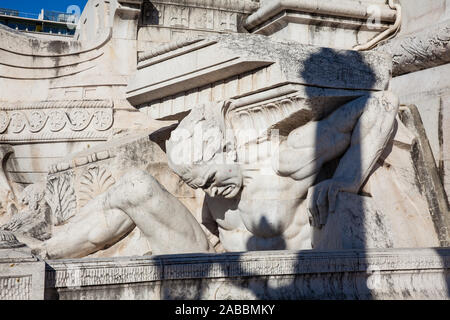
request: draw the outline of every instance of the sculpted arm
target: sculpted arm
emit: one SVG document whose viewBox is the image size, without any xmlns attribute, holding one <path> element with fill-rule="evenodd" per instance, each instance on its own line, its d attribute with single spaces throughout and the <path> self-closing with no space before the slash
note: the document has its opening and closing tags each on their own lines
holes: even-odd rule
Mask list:
<svg viewBox="0 0 450 320">
<path fill-rule="evenodd" d="M 341 191 L 357 193 L 370 173 L 390 138 L 394 127 L 395 118 L 398 111 L 398 100 L 394 95 L 388 92 L 379 92 L 356 99 L 340 107 L 324 120 L 312 122 L 293 131 L 289 136 L 285 144 L 281 149 L 278 173 L 283 176 L 289 176 L 295 180 L 302 181 L 306 179 L 314 180 L 324 163 L 342 156 L 337 169 L 332 179 L 324 181 L 308 189 L 308 207 L 311 215 L 313 226 L 320 226 L 325 224 L 329 212 L 334 212 L 336 195 Z"/>
<path fill-rule="evenodd" d="M 371 172 L 392 135 L 398 108 L 398 99 L 389 92 L 381 92 L 357 99 L 343 106 L 325 120 L 327 126 L 331 127 L 335 136 L 343 136 L 343 142 L 348 139 L 349 146 L 345 148 L 345 152 L 342 157 L 332 179 L 324 181 L 308 189 L 308 205 L 314 226 L 320 227 L 326 223 L 328 213 L 333 213 L 335 210 L 337 194 L 342 191 L 353 193 L 357 193 Z"/>
<path fill-rule="evenodd" d="M 398 99 L 389 92 L 384 92 L 379 94 L 375 94 L 368 98 L 362 113 L 353 129 L 351 131 L 351 137 L 350 146 L 341 159 L 338 167 L 332 179 L 339 182 L 345 187 L 342 191 L 357 193 L 364 182 L 371 172 L 393 133 L 395 120 L 398 110 Z M 334 122 L 337 130 L 348 130 L 348 128 L 341 128 L 339 124 L 344 122 L 345 113 L 337 113 L 334 119 L 333 115 L 329 120 Z"/>
</svg>

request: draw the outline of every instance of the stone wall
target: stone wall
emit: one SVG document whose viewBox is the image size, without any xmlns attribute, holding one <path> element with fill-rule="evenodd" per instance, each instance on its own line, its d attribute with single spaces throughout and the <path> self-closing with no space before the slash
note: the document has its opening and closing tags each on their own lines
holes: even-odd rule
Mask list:
<svg viewBox="0 0 450 320">
<path fill-rule="evenodd" d="M 398 0 L 402 7 L 402 27 L 399 35 L 411 34 L 422 30 L 423 28 L 435 25 L 450 18 L 450 0 L 430 0 L 426 1 L 416 0 Z"/>
<path fill-rule="evenodd" d="M 228 33 L 247 32 L 242 26 L 246 17 L 257 9 L 259 5 L 258 1 L 252 0 L 209 0 L 205 1 L 191 0 L 176 1 L 172 0 L 156 0 L 158 1 L 144 2 L 142 9 L 142 13 L 141 24 L 138 33 L 139 51 L 147 51 L 152 49 L 163 43 L 181 40 L 191 37 L 197 36 L 202 37 L 218 33 Z"/>
</svg>

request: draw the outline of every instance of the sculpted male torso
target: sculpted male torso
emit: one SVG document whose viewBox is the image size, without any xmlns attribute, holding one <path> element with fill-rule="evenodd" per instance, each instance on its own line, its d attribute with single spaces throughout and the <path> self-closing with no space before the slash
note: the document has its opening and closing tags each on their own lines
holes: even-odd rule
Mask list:
<svg viewBox="0 0 450 320">
<path fill-rule="evenodd" d="M 312 248 L 311 228 L 325 225 L 329 211 L 334 211 L 337 192 L 344 191 L 356 193 L 370 172 L 391 135 L 398 104 L 394 96 L 388 93 L 380 93 L 372 96 L 362 97 L 343 106 L 321 121 L 314 121 L 293 131 L 281 144 L 278 151 L 271 148 L 259 148 L 267 151 L 265 155 L 258 157 L 258 162 L 244 163 L 237 165 L 217 164 L 213 169 L 204 171 L 209 178 L 202 180 L 206 195 L 204 214 L 205 221 L 209 217 L 216 222 L 222 245 L 226 251 L 268 250 L 291 249 L 308 249 Z M 343 157 L 332 179 L 324 181 L 312 187 L 323 164 L 341 156 Z M 202 185 L 202 181 L 193 181 L 187 178 L 194 186 Z"/>
<path fill-rule="evenodd" d="M 311 248 L 310 233 L 310 226 L 307 211 L 304 203 L 308 189 L 313 183 L 315 178 L 314 174 L 300 181 L 296 181 L 289 177 L 280 177 L 274 171 L 270 174 L 259 169 L 246 169 L 242 191 L 236 198 L 230 199 L 206 195 L 204 209 L 217 224 L 222 245 L 226 251 L 241 251 L 295 249 L 306 249 Z"/>
<path fill-rule="evenodd" d="M 186 156 L 185 150 L 174 152 L 178 146 L 186 146 L 195 139 L 193 126 L 208 124 L 204 129 L 219 127 L 221 132 L 226 128 L 220 118 L 223 113 L 205 109 L 192 111 L 172 134 L 167 144 L 169 165 L 191 188 L 202 188 L 207 194 L 204 207 L 204 224 L 217 226 L 222 245 L 226 251 L 297 249 L 308 249 L 312 247 L 311 228 L 320 228 L 326 223 L 328 214 L 333 214 L 337 195 L 340 191 L 357 193 L 368 176 L 392 135 L 398 107 L 398 100 L 387 91 L 358 98 L 340 107 L 325 119 L 310 122 L 294 130 L 281 142 L 279 150 L 273 150 L 259 157 L 257 161 L 243 161 L 237 157 L 232 161 L 220 162 L 227 149 L 213 139 L 199 141 L 206 148 L 200 152 L 200 156 L 192 161 L 178 159 Z M 146 171 L 132 170 L 106 192 L 90 202 L 59 232 L 37 249 L 43 251 L 49 258 L 68 258 L 85 256 L 115 243 L 137 226 L 151 245 L 154 254 L 198 252 L 213 252 L 212 248 L 200 226 L 186 207 L 165 189 Z M 318 173 L 327 161 L 341 158 L 332 178 L 315 184 Z M 188 133 L 186 139 L 173 139 L 182 130 Z"/>
</svg>

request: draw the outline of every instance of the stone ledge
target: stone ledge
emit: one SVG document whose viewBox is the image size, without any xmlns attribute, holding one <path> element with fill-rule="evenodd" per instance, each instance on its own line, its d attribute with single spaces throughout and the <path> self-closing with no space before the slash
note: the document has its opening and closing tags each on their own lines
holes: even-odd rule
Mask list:
<svg viewBox="0 0 450 320">
<path fill-rule="evenodd" d="M 302 251 L 298 252 L 286 251 L 236 253 L 218 254 L 197 254 L 143 257 L 47 261 L 46 278 L 46 287 L 49 292 L 58 292 L 60 298 L 80 298 L 79 294 L 86 298 L 112 298 L 108 292 L 114 292 L 114 299 L 129 297 L 126 292 L 133 291 L 133 299 L 145 296 L 151 291 L 153 299 L 178 297 L 184 287 L 189 293 L 193 286 L 197 288 L 203 287 L 202 299 L 210 299 L 221 298 L 217 294 L 224 286 L 233 291 L 233 299 L 247 298 L 285 298 L 278 289 L 288 281 L 293 290 L 286 292 L 291 298 L 366 298 L 394 299 L 405 298 L 422 298 L 428 294 L 431 299 L 448 299 L 448 289 L 450 261 L 450 249 L 387 249 L 385 250 L 351 251 Z M 372 290 L 367 288 L 368 278 L 379 275 L 380 287 Z M 268 281 L 272 281 L 273 296 L 270 292 L 260 297 L 257 288 L 266 285 Z M 306 287 L 312 282 L 318 291 Z M 248 288 L 244 283 L 253 283 Z M 340 292 L 335 286 L 343 287 Z M 134 290 L 142 291 L 138 295 Z M 191 298 L 187 292 L 185 298 Z"/>
</svg>

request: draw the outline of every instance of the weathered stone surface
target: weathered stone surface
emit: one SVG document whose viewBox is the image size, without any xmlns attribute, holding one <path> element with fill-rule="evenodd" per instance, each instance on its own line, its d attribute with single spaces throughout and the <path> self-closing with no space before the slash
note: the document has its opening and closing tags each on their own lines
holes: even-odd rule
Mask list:
<svg viewBox="0 0 450 320">
<path fill-rule="evenodd" d="M 210 255 L 159 256 L 144 258 L 121 258 L 111 259 L 47 261 L 49 267 L 46 272 L 46 298 L 68 300 L 75 299 L 99 300 L 104 299 L 204 299 L 208 300 L 237 299 L 432 299 L 449 299 L 448 281 L 449 253 L 447 249 L 387 249 L 383 250 L 357 251 L 295 252 L 289 251 L 279 252 L 256 252 Z"/>
<path fill-rule="evenodd" d="M 390 9 L 386 2 L 382 0 L 353 1 L 343 0 L 336 1 L 324 0 L 315 1 L 303 0 L 288 1 L 284 0 L 274 0 L 270 1 L 262 1 L 260 8 L 246 19 L 245 28 L 255 34 L 263 34 L 273 38 L 297 41 L 301 43 L 343 49 L 351 49 L 356 46 L 366 43 L 380 33 L 384 31 L 395 21 L 396 15 L 395 10 Z"/>
<path fill-rule="evenodd" d="M 9 249 L 2 249 L 0 246 L 0 300 L 44 300 L 45 278 L 45 264 L 43 261 L 39 261 L 30 254 L 30 250 L 25 248 Z"/>
<path fill-rule="evenodd" d="M 413 104 L 417 106 L 426 130 L 427 137 L 430 142 L 437 165 L 442 159 L 441 152 L 442 146 L 440 141 L 443 137 L 440 131 L 440 119 L 443 111 L 441 105 L 442 97 L 450 94 L 448 87 L 450 79 L 449 73 L 450 69 L 450 63 L 444 65 L 407 74 L 393 78 L 391 84 L 391 88 L 399 97 L 401 103 L 406 105 Z"/>
<path fill-rule="evenodd" d="M 250 0 L 185 0 L 181 2 L 172 0 L 156 0 L 158 1 L 144 2 L 142 10 L 143 17 L 141 26 L 138 31 L 138 51 L 141 52 L 154 49 L 161 44 L 185 39 L 194 36 L 206 36 L 218 33 L 230 33 L 245 32 L 242 25 L 246 17 L 257 9 L 259 5 L 258 1 Z"/>
<path fill-rule="evenodd" d="M 441 22 L 450 18 L 450 2 L 447 0 L 434 0 L 427 3 L 420 1 L 398 0 L 402 7 L 402 26 L 399 35 L 402 36 L 419 32 L 423 29 L 441 23 Z"/>
<path fill-rule="evenodd" d="M 376 51 L 384 52 L 393 56 L 393 75 L 397 76 L 408 73 L 423 70 L 445 64 L 450 62 L 450 20 L 445 21 L 410 35 L 396 38 L 377 48 Z"/>
<path fill-rule="evenodd" d="M 127 90 L 127 98 L 135 106 L 142 107 L 159 103 L 163 105 L 173 100 L 181 99 L 187 105 L 200 102 L 201 95 L 212 96 L 212 100 L 228 99 L 266 90 L 289 83 L 328 88 L 354 90 L 386 90 L 390 76 L 391 64 L 388 57 L 382 54 L 336 50 L 299 44 L 294 42 L 272 40 L 263 36 L 251 35 L 223 35 L 211 37 L 181 48 L 151 59 L 159 59 L 157 64 L 143 64 L 131 80 Z M 215 90 L 204 85 L 218 83 L 217 92 L 223 92 L 216 97 Z M 172 114 L 180 112 L 172 109 Z M 180 111 L 187 111 L 184 107 Z"/>
<path fill-rule="evenodd" d="M 450 212 L 444 186 L 443 185 L 440 170 L 435 164 L 435 160 L 418 110 L 416 106 L 412 105 L 402 108 L 400 115 L 402 121 L 407 127 L 416 137 L 416 141 L 413 143 L 411 156 L 414 163 L 414 167 L 416 174 L 415 190 L 419 189 L 419 193 L 424 194 L 428 201 L 428 205 L 438 236 L 441 246 L 445 247 L 449 246 L 450 235 Z"/>
<path fill-rule="evenodd" d="M 447 117 L 447 28 L 445 24 L 386 43 L 377 53 L 342 50 L 367 41 L 400 20 L 400 8 L 381 0 L 274 0 L 260 1 L 242 0 L 157 0 L 91 0 L 87 5 L 73 40 L 51 41 L 31 37 L 0 26 L 0 141 L 5 144 L 0 146 L 0 226 L 1 246 L 19 248 L 0 252 L 0 298 L 42 299 L 42 273 L 42 266 L 21 243 L 25 243 L 41 258 L 91 258 L 83 260 L 48 261 L 46 298 L 75 299 L 273 298 L 411 299 L 424 298 L 448 299 L 448 250 L 390 250 L 386 249 L 448 246 L 448 214 L 425 133 L 416 118 L 398 117 L 399 101 L 390 89 L 400 96 L 401 103 L 418 103 L 440 172 L 447 173 Z M 111 259 L 110 257 L 198 252 L 194 255 Z M 383 50 L 394 55 L 394 75 L 403 74 L 391 83 L 392 60 Z M 265 254 L 236 252 L 278 250 Z M 217 257 L 210 252 L 234 252 Z M 429 18 L 437 6 L 423 13 Z M 406 27 L 412 11 L 406 10 Z M 336 251 L 356 248 L 362 251 Z M 284 250 L 310 250 L 300 253 Z"/>
</svg>

